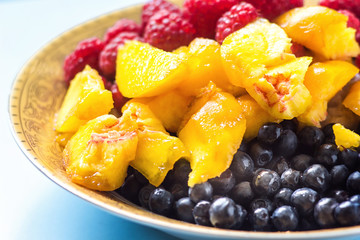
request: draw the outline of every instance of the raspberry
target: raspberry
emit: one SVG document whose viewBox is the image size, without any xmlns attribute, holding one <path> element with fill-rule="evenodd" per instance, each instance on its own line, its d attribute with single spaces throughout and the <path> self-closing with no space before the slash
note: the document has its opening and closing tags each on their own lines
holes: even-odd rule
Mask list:
<svg viewBox="0 0 360 240">
<path fill-rule="evenodd" d="M 104 47 L 104 43 L 99 39 L 95 37 L 86 39 L 78 43 L 78 44 L 73 52 L 65 58 L 63 67 L 64 71 L 64 78 L 66 83 L 69 84 L 72 79 L 74 78 L 77 73 L 82 71 L 86 65 L 88 65 L 98 70 L 99 66 L 98 61 L 100 53 Z"/>
<path fill-rule="evenodd" d="M 359 19 L 360 17 L 360 0 L 320 0 L 319 5 L 323 6 L 337 10 L 341 10 L 341 9 L 350 11 L 354 13 Z"/>
<path fill-rule="evenodd" d="M 303 45 L 293 42 L 292 43 L 291 50 L 293 54 L 297 57 L 302 57 L 306 55 L 305 53 L 305 49 Z"/>
<path fill-rule="evenodd" d="M 133 32 L 138 34 L 139 36 L 141 33 L 141 26 L 132 20 L 126 19 L 122 19 L 118 21 L 113 25 L 113 26 L 108 29 L 107 30 L 105 34 L 104 39 L 105 44 L 107 44 L 120 33 L 123 32 Z"/>
<path fill-rule="evenodd" d="M 216 28 L 216 40 L 220 43 L 230 34 L 236 31 L 245 26 L 249 23 L 254 21 L 258 16 L 257 10 L 251 4 L 244 2 L 233 6 L 228 12 L 224 13 L 222 17 L 218 20 Z"/>
<path fill-rule="evenodd" d="M 142 41 L 142 39 L 137 33 L 133 32 L 120 32 L 116 37 L 112 39 L 110 43 L 107 44 L 100 54 L 99 65 L 102 72 L 107 78 L 112 79 L 113 79 L 115 75 L 116 65 L 116 60 L 118 47 L 123 45 L 124 44 L 126 40 L 133 40 Z"/>
<path fill-rule="evenodd" d="M 184 17 L 188 19 L 194 26 L 197 32 L 197 37 L 202 37 L 215 39 L 215 30 L 218 19 L 233 6 L 239 3 L 241 1 L 239 0 L 185 0 L 183 7 L 183 13 Z"/>
<path fill-rule="evenodd" d="M 358 55 L 355 60 L 355 64 L 359 69 L 360 67 L 360 55 Z"/>
<path fill-rule="evenodd" d="M 303 4 L 304 0 L 244 0 L 249 3 L 250 3 L 256 8 L 259 10 L 262 16 L 270 20 L 271 20 L 285 12 L 293 8 L 300 7 L 302 7 L 304 3 Z"/>
<path fill-rule="evenodd" d="M 151 45 L 166 51 L 171 51 L 181 46 L 188 45 L 193 39 L 195 35 L 195 30 L 192 24 L 187 20 L 183 19 L 182 15 L 177 13 L 164 10 L 160 10 L 153 16 L 149 20 L 144 32 L 144 40 Z"/>
<path fill-rule="evenodd" d="M 120 113 L 121 113 L 121 109 L 123 106 L 129 99 L 124 97 L 120 92 L 116 83 L 111 85 L 110 91 L 112 92 L 113 102 L 114 100 L 114 106 L 116 110 Z"/>
<path fill-rule="evenodd" d="M 339 10 L 338 12 L 343 14 L 348 17 L 347 26 L 348 27 L 355 28 L 353 29 L 358 30 L 360 27 L 360 20 L 351 12 L 347 10 Z"/>
<path fill-rule="evenodd" d="M 181 14 L 181 12 L 179 8 L 173 4 L 164 0 L 152 0 L 144 5 L 143 8 L 141 17 L 142 21 L 142 29 L 144 30 L 149 20 L 154 14 L 160 10 L 164 9 L 169 11 L 170 12 L 174 12 L 180 14 Z"/>
</svg>

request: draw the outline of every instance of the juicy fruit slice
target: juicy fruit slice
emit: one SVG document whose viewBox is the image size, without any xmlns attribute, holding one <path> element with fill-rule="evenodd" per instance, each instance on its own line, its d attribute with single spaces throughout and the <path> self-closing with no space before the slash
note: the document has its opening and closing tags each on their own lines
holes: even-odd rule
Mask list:
<svg viewBox="0 0 360 240">
<path fill-rule="evenodd" d="M 333 126 L 333 130 L 335 137 L 335 142 L 338 147 L 346 148 L 350 148 L 355 147 L 353 148 L 359 147 L 360 143 L 360 136 L 354 132 L 346 128 L 340 124 L 334 124 Z"/>
<path fill-rule="evenodd" d="M 195 112 L 186 122 L 184 126 L 178 134 L 180 139 L 191 153 L 190 162 L 192 170 L 189 176 L 188 185 L 191 187 L 197 184 L 208 181 L 208 179 L 216 177 L 229 168 L 233 157 L 240 145 L 245 131 L 246 123 L 245 118 L 241 115 L 242 111 L 241 106 L 231 94 L 219 91 L 208 91 L 208 95 L 202 96 L 189 112 Z"/>
<path fill-rule="evenodd" d="M 168 171 L 172 169 L 175 162 L 181 158 L 188 158 L 188 152 L 179 138 L 171 136 L 167 133 L 160 122 L 146 105 L 138 102 L 130 102 L 123 107 L 123 115 L 132 117 L 138 127 L 138 142 L 135 159 L 129 164 L 134 168 L 144 175 L 152 185 L 159 186 L 163 181 L 167 175 Z"/>
<path fill-rule="evenodd" d="M 345 107 L 349 109 L 357 115 L 360 116 L 360 82 L 357 82 L 352 85 L 348 94 L 344 100 L 343 103 Z"/>
<path fill-rule="evenodd" d="M 303 57 L 301 58 L 297 58 L 282 65 L 272 68 L 257 80 L 248 81 L 252 84 L 249 84 L 246 89 L 250 95 L 254 98 L 261 107 L 266 110 L 274 117 L 280 119 L 291 119 L 298 116 L 306 111 L 311 102 L 311 96 L 308 90 L 303 83 L 305 74 L 312 59 L 311 57 Z"/>
<path fill-rule="evenodd" d="M 147 105 L 154 114 L 161 122 L 167 131 L 174 133 L 178 132 L 178 127 L 179 127 L 185 114 L 188 110 L 190 104 L 194 97 L 189 96 L 185 96 L 176 90 L 174 90 L 169 92 L 155 97 L 149 98 L 138 98 L 130 100 L 130 102 L 139 102 Z"/>
<path fill-rule="evenodd" d="M 307 109 L 305 113 L 298 117 L 299 121 L 307 124 L 316 126 L 320 128 L 320 122 L 325 120 L 327 116 L 327 104 L 330 99 L 334 97 L 336 93 L 342 89 L 359 71 L 353 64 L 343 61 L 326 61 L 312 64 L 309 68 L 305 76 L 304 84 L 310 92 L 312 99 L 312 103 L 309 109 Z"/>
<path fill-rule="evenodd" d="M 61 132 L 74 132 L 78 130 L 80 126 L 84 124 L 88 121 L 102 115 L 109 113 L 113 106 L 112 93 L 104 88 L 104 85 L 101 76 L 93 69 L 88 66 L 86 66 L 84 70 L 76 75 L 74 79 L 71 82 L 61 107 L 56 117 L 55 126 L 56 131 Z"/>
<path fill-rule="evenodd" d="M 185 59 L 178 55 L 160 50 L 145 43 L 134 41 L 129 41 L 121 48 L 119 48 L 117 57 L 116 68 L 116 79 L 119 89 L 123 96 L 130 98 L 141 97 L 149 97 L 158 95 L 166 92 L 176 87 L 184 78 L 187 74 L 187 68 L 185 63 Z"/>
<path fill-rule="evenodd" d="M 246 130 L 244 135 L 244 139 L 249 140 L 250 140 L 256 137 L 261 126 L 268 122 L 280 122 L 279 120 L 271 116 L 267 111 L 260 107 L 260 106 L 250 95 L 246 94 L 241 96 L 237 98 L 237 100 L 241 107 L 242 111 L 242 115 L 245 117 L 246 121 Z"/>
<path fill-rule="evenodd" d="M 291 38 L 296 42 L 323 56 L 327 59 L 344 59 L 348 57 L 356 57 L 360 52 L 359 46 L 355 39 L 355 29 L 347 27 L 347 17 L 344 15 L 334 10 L 320 6 L 307 6 L 309 7 L 296 8 L 285 13 L 274 21 L 281 26 L 289 36 Z"/>
<path fill-rule="evenodd" d="M 104 115 L 90 121 L 80 128 L 78 132 L 74 135 L 65 147 L 63 154 L 66 170 L 66 172 L 73 182 L 94 190 L 107 191 L 111 191 L 120 187 L 125 179 L 129 162 L 136 158 L 135 156 L 138 139 L 136 129 L 133 124 L 128 125 L 129 119 L 125 118 L 119 119 L 112 115 Z"/>
<path fill-rule="evenodd" d="M 291 52 L 291 39 L 287 37 L 286 32 L 277 25 L 271 23 L 265 19 L 260 18 L 254 22 L 249 24 L 243 28 L 231 34 L 226 38 L 221 46 L 221 54 L 225 70 L 229 78 L 231 83 L 237 86 L 245 87 L 247 79 L 258 79 L 266 73 L 268 68 L 281 64 L 295 58 L 295 57 Z"/>
<path fill-rule="evenodd" d="M 200 38 L 196 38 L 190 43 L 188 47 L 182 47 L 176 50 L 175 53 L 180 54 L 187 56 L 188 60 L 188 74 L 185 80 L 180 84 L 178 88 L 183 94 L 195 96 L 195 95 L 199 94 L 200 89 L 204 87 L 211 81 L 215 83 L 218 87 L 233 94 L 237 95 L 245 91 L 243 88 L 237 87 L 231 84 L 224 70 L 221 59 L 220 50 L 220 45 L 215 41 L 210 39 Z"/>
</svg>

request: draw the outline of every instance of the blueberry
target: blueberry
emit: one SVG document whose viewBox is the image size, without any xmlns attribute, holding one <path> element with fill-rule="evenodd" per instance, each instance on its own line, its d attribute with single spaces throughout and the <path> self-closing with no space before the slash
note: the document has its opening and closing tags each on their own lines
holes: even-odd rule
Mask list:
<svg viewBox="0 0 360 240">
<path fill-rule="evenodd" d="M 302 181 L 304 185 L 304 186 L 309 187 L 317 191 L 322 192 L 326 191 L 330 186 L 331 176 L 325 167 L 319 164 L 313 164 L 305 170 L 302 177 Z"/>
<path fill-rule="evenodd" d="M 359 223 L 360 221 L 360 204 L 349 201 L 346 201 L 341 203 L 335 208 L 334 213 L 335 218 L 340 225 L 345 226 L 355 225 Z"/>
<path fill-rule="evenodd" d="M 238 229 L 242 227 L 247 217 L 247 213 L 248 214 L 246 209 L 240 205 L 236 204 L 237 212 L 237 218 L 235 226 L 232 228 L 237 229 Z"/>
<path fill-rule="evenodd" d="M 332 144 L 322 144 L 318 149 L 315 155 L 315 160 L 319 163 L 324 165 L 327 167 L 331 167 L 337 164 L 339 160 L 338 159 L 338 155 L 339 151 L 336 145 Z"/>
<path fill-rule="evenodd" d="M 298 215 L 296 211 L 293 207 L 285 205 L 275 209 L 271 217 L 271 220 L 275 228 L 280 231 L 292 231 L 297 229 L 299 221 L 298 219 Z"/>
<path fill-rule="evenodd" d="M 197 203 L 202 200 L 205 200 L 210 201 L 212 197 L 213 193 L 213 189 L 211 184 L 209 182 L 205 182 L 203 183 L 194 185 L 194 187 L 193 188 L 189 188 L 189 196 L 191 200 L 195 203 Z"/>
<path fill-rule="evenodd" d="M 234 201 L 231 199 L 227 197 L 222 197 L 213 202 L 210 207 L 209 211 L 209 215 L 211 224 L 215 227 L 229 229 L 233 227 L 237 224 L 238 218 L 238 210 Z"/>
<path fill-rule="evenodd" d="M 268 147 L 262 146 L 259 142 L 255 142 L 251 145 L 250 150 L 250 155 L 254 162 L 257 167 L 262 167 L 264 166 L 272 160 L 273 154 L 272 150 Z"/>
<path fill-rule="evenodd" d="M 249 219 L 252 226 L 255 231 L 262 231 L 269 230 L 270 226 L 270 215 L 267 209 L 265 208 L 258 208 L 251 214 L 249 215 L 250 219 Z"/>
<path fill-rule="evenodd" d="M 278 207 L 286 205 L 291 205 L 291 201 L 290 201 L 293 190 L 292 190 L 288 188 L 282 188 L 274 195 L 273 199 L 273 203 L 274 203 L 276 207 Z"/>
<path fill-rule="evenodd" d="M 147 209 L 149 209 L 149 204 L 148 204 L 150 196 L 153 191 L 156 187 L 150 184 L 148 184 L 141 188 L 138 194 L 138 199 L 141 206 Z"/>
<path fill-rule="evenodd" d="M 302 172 L 306 170 L 313 162 L 313 157 L 309 155 L 305 154 L 301 154 L 294 156 L 291 160 L 291 167 L 294 169 Z"/>
<path fill-rule="evenodd" d="M 287 158 L 288 157 L 290 157 L 296 152 L 298 144 L 298 140 L 296 134 L 291 130 L 284 130 L 279 138 L 274 144 L 275 151 L 277 155 L 281 155 Z"/>
<path fill-rule="evenodd" d="M 322 128 L 323 134 L 324 132 L 325 139 L 325 143 L 328 143 L 335 144 L 335 136 L 333 131 L 333 127 L 334 123 L 329 123 L 331 124 L 328 124 Z"/>
<path fill-rule="evenodd" d="M 137 181 L 137 180 L 133 173 L 132 175 L 128 176 L 125 181 L 121 188 L 118 190 L 120 194 L 130 201 L 136 203 L 138 203 L 138 194 L 143 185 Z"/>
<path fill-rule="evenodd" d="M 275 194 L 280 188 L 281 184 L 279 175 L 274 171 L 266 169 L 263 170 L 258 172 L 254 177 L 252 182 L 252 186 L 255 193 L 259 195 L 271 196 Z"/>
<path fill-rule="evenodd" d="M 360 172 L 358 171 L 356 171 L 351 174 L 350 175 L 347 180 L 346 183 L 347 190 L 351 193 L 358 194 L 360 193 Z"/>
<path fill-rule="evenodd" d="M 178 219 L 179 219 L 186 222 L 192 223 L 196 222 L 194 220 L 193 213 L 193 209 L 195 205 L 188 197 L 184 197 L 186 198 L 182 198 L 177 201 L 176 200 L 175 207 L 176 212 Z"/>
<path fill-rule="evenodd" d="M 173 196 L 175 201 L 181 199 L 179 198 L 187 197 L 188 195 L 188 187 L 185 185 L 177 183 L 176 183 L 172 185 L 171 185 L 168 190 L 171 192 Z"/>
<path fill-rule="evenodd" d="M 360 161 L 358 152 L 355 151 L 351 149 L 345 149 L 339 153 L 339 158 L 349 169 L 353 169 L 356 168 L 356 167 Z"/>
<path fill-rule="evenodd" d="M 339 203 L 349 200 L 349 196 L 347 192 L 344 190 L 340 189 L 336 189 L 331 191 L 330 192 L 328 196 L 335 199 L 338 203 Z"/>
<path fill-rule="evenodd" d="M 162 188 L 156 188 L 151 194 L 149 200 L 149 209 L 153 212 L 161 215 L 168 216 L 170 215 L 173 205 L 173 201 L 174 203 L 173 197 L 171 193 Z"/>
<path fill-rule="evenodd" d="M 249 205 L 249 204 L 252 200 L 254 197 L 254 193 L 251 187 L 251 186 L 250 182 L 246 181 L 244 181 L 234 186 L 230 193 L 231 198 L 237 203 L 242 205 L 245 206 Z"/>
<path fill-rule="evenodd" d="M 300 218 L 299 227 L 300 230 L 307 231 L 318 229 L 319 229 L 319 227 L 316 222 L 313 216 L 311 215 L 309 216 Z"/>
<path fill-rule="evenodd" d="M 208 201 L 199 201 L 195 206 L 193 210 L 193 216 L 196 224 L 206 226 L 211 226 L 210 220 L 209 217 L 209 211 L 211 203 Z"/>
<path fill-rule="evenodd" d="M 183 159 L 179 159 L 174 165 L 173 172 L 174 180 L 176 183 L 187 184 L 188 180 L 188 176 L 191 171 L 190 163 L 187 160 Z"/>
<path fill-rule="evenodd" d="M 298 187 L 300 180 L 301 176 L 301 172 L 290 168 L 282 173 L 281 178 L 281 183 L 282 187 L 289 188 L 293 190 L 294 190 Z"/>
<path fill-rule="evenodd" d="M 308 149 L 314 150 L 316 148 L 323 144 L 325 138 L 324 134 L 321 129 L 318 128 L 313 126 L 305 126 L 299 133 L 299 140 L 302 146 Z"/>
<path fill-rule="evenodd" d="M 315 220 L 320 227 L 325 228 L 332 227 L 336 225 L 336 221 L 333 213 L 335 208 L 338 206 L 338 202 L 333 198 L 323 198 L 318 201 L 314 208 L 314 216 Z"/>
<path fill-rule="evenodd" d="M 252 179 L 254 170 L 254 163 L 250 156 L 244 152 L 240 151 L 236 151 L 238 152 L 234 155 L 232 162 L 230 166 L 230 169 L 235 177 L 237 182 L 244 181 L 246 181 Z"/>
<path fill-rule="evenodd" d="M 260 142 L 264 144 L 269 145 L 273 144 L 280 136 L 282 132 L 282 127 L 280 124 L 276 123 L 267 123 L 260 127 L 260 128 L 258 132 L 257 138 Z"/>
<path fill-rule="evenodd" d="M 266 198 L 255 198 L 251 203 L 249 209 L 249 211 L 253 212 L 258 208 L 265 208 L 267 209 L 269 213 L 273 212 L 274 208 L 274 203 L 268 199 Z"/>
<path fill-rule="evenodd" d="M 146 178 L 145 176 L 135 169 L 134 168 L 134 172 L 133 173 L 136 179 L 140 184 L 145 185 L 149 183 L 149 182 Z"/>
<path fill-rule="evenodd" d="M 349 171 L 347 167 L 346 166 L 342 164 L 343 165 L 337 165 L 332 168 L 330 172 L 331 176 L 331 185 L 334 187 L 341 187 L 345 186 L 346 182 L 347 179 L 349 175 Z"/>
<path fill-rule="evenodd" d="M 227 194 L 235 185 L 235 178 L 230 169 L 228 169 L 222 173 L 219 177 L 214 177 L 216 178 L 209 179 L 209 183 L 212 185 L 214 194 L 223 195 Z"/>
<path fill-rule="evenodd" d="M 289 168 L 289 166 L 287 160 L 282 156 L 276 155 L 278 156 L 274 156 L 273 158 L 265 167 L 268 169 L 274 170 L 276 172 L 280 175 Z"/>
<path fill-rule="evenodd" d="M 312 189 L 308 188 L 300 188 L 296 190 L 295 190 L 291 196 L 290 200 L 292 204 L 296 209 L 299 213 L 300 215 L 305 216 L 312 214 L 315 205 L 318 200 L 319 196 L 317 192 Z"/>
<path fill-rule="evenodd" d="M 279 124 L 282 126 L 283 130 L 290 130 L 294 132 L 297 132 L 298 124 L 298 122 L 296 118 L 295 118 L 291 120 L 284 120 Z"/>
<path fill-rule="evenodd" d="M 242 141 L 240 146 L 238 150 L 238 151 L 247 152 L 249 148 L 249 143 L 245 141 Z"/>
<path fill-rule="evenodd" d="M 350 199 L 350 202 L 356 203 L 360 204 L 360 196 L 358 193 L 357 195 L 353 195 Z"/>
</svg>

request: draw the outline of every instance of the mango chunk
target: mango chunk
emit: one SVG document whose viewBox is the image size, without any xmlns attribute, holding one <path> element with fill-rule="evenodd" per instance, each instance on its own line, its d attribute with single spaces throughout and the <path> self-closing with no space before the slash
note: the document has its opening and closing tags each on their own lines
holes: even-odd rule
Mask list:
<svg viewBox="0 0 360 240">
<path fill-rule="evenodd" d="M 125 117 L 118 119 L 112 115 L 103 115 L 88 122 L 77 131 L 67 144 L 63 153 L 64 161 L 67 175 L 70 177 L 71 181 L 91 189 L 103 191 L 111 191 L 120 187 L 123 183 L 126 175 L 129 162 L 135 159 L 136 150 L 138 141 L 138 135 L 136 129 L 133 123 L 129 124 L 131 120 Z"/>
<path fill-rule="evenodd" d="M 356 57 L 360 52 L 359 46 L 355 39 L 355 34 L 356 30 L 347 26 L 347 22 L 348 18 L 344 15 L 332 9 L 320 6 L 310 6 L 306 7 L 296 8 L 285 13 L 276 19 L 275 22 L 283 28 L 290 38 L 291 38 L 296 42 L 303 45 L 309 49 L 323 56 L 327 59 L 338 59 L 342 60 L 351 57 Z"/>
<path fill-rule="evenodd" d="M 336 93 L 342 89 L 359 71 L 353 64 L 343 61 L 337 61 L 333 60 L 335 61 L 330 61 L 315 63 L 311 65 L 305 75 L 304 83 L 308 90 L 309 90 L 312 97 L 312 103 L 305 113 L 304 113 L 298 117 L 298 120 L 303 123 L 320 127 L 320 123 L 326 119 L 327 115 L 327 105 L 329 100 L 334 97 Z"/>
<path fill-rule="evenodd" d="M 240 104 L 242 111 L 242 115 L 245 117 L 246 121 L 246 128 L 244 136 L 245 141 L 246 140 L 250 140 L 256 137 L 261 126 L 266 123 L 269 122 L 279 122 L 281 121 L 271 116 L 267 111 L 260 107 L 260 106 L 250 95 L 246 94 L 241 96 L 237 98 L 238 103 Z"/>
<path fill-rule="evenodd" d="M 247 92 L 256 100 L 259 105 L 275 118 L 282 119 L 291 119 L 298 116 L 303 113 L 304 113 L 311 103 L 311 96 L 308 90 L 303 83 L 306 72 L 312 60 L 312 57 L 301 57 L 275 67 L 269 69 L 263 76 L 258 79 L 251 80 L 246 88 Z"/>
<path fill-rule="evenodd" d="M 196 38 L 190 43 L 188 47 L 181 47 L 173 52 L 179 54 L 186 56 L 188 59 L 188 74 L 185 80 L 179 85 L 178 90 L 182 92 L 185 95 L 195 96 L 199 94 L 200 89 L 206 86 L 211 81 L 215 83 L 217 87 L 234 95 L 239 95 L 245 92 L 245 89 L 235 86 L 231 84 L 226 74 L 222 63 L 219 43 L 213 40 L 204 38 Z"/>
<path fill-rule="evenodd" d="M 155 186 L 159 186 L 165 178 L 169 170 L 173 168 L 175 162 L 181 158 L 188 158 L 189 154 L 183 143 L 176 137 L 170 136 L 165 130 L 160 121 L 151 111 L 149 107 L 144 104 L 137 102 L 131 102 L 122 108 L 123 116 L 131 116 L 138 127 L 138 142 L 135 159 L 129 164 L 134 168 L 144 175 L 149 181 L 149 182 Z"/>
<path fill-rule="evenodd" d="M 355 82 L 351 87 L 348 94 L 344 100 L 343 103 L 344 106 L 349 109 L 357 115 L 360 116 L 360 82 Z"/>
<path fill-rule="evenodd" d="M 340 124 L 334 124 L 333 126 L 333 130 L 335 137 L 335 142 L 338 147 L 343 148 L 355 148 L 359 147 L 360 143 L 360 136 L 354 132 L 346 128 Z"/>
<path fill-rule="evenodd" d="M 84 70 L 76 75 L 75 77 L 71 82 L 61 107 L 56 117 L 55 124 L 55 130 L 59 132 L 76 132 L 80 126 L 84 124 L 88 121 L 102 115 L 109 113 L 113 106 L 112 93 L 104 88 L 104 85 L 101 76 L 97 73 L 98 72 L 87 65 Z"/>
<path fill-rule="evenodd" d="M 221 47 L 221 53 L 223 65 L 231 83 L 237 86 L 246 87 L 248 79 L 257 79 L 263 76 L 268 70 L 268 68 L 279 65 L 295 58 L 291 51 L 291 40 L 287 35 L 284 30 L 277 25 L 272 23 L 265 19 L 261 18 L 251 23 L 226 37 Z"/>
<path fill-rule="evenodd" d="M 116 65 L 116 80 L 119 90 L 123 96 L 130 98 L 145 97 L 150 97 L 159 95 L 177 87 L 177 86 L 187 75 L 187 65 L 185 59 L 179 55 L 161 50 L 151 46 L 148 44 L 135 41 L 129 41 L 122 47 L 118 49 Z"/>
<path fill-rule="evenodd" d="M 190 112 L 195 112 L 186 122 L 178 135 L 180 139 L 191 153 L 190 162 L 192 170 L 189 176 L 188 185 L 191 187 L 195 185 L 206 181 L 211 178 L 217 177 L 229 167 L 232 161 L 233 156 L 236 152 L 240 145 L 245 131 L 246 123 L 245 118 L 241 115 L 242 111 L 241 106 L 231 94 L 218 90 L 216 91 L 209 91 L 196 101 L 200 103 L 194 103 L 193 107 L 195 110 L 190 109 Z"/>
</svg>

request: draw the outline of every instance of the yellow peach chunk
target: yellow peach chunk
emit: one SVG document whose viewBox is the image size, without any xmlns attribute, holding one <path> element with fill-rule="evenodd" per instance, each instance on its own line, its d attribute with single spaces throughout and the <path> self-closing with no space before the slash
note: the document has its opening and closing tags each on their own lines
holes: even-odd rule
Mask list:
<svg viewBox="0 0 360 240">
<path fill-rule="evenodd" d="M 334 124 L 333 126 L 333 130 L 335 137 L 335 142 L 338 147 L 343 148 L 354 148 L 359 147 L 360 143 L 360 136 L 354 132 L 346 128 L 340 124 Z"/>
</svg>

